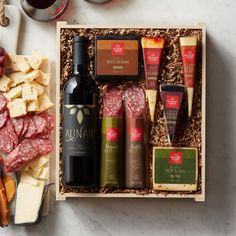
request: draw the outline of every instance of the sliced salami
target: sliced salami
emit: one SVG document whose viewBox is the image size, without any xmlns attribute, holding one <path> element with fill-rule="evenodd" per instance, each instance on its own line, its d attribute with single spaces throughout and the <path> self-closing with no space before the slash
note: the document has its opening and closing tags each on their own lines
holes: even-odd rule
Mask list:
<svg viewBox="0 0 236 236">
<path fill-rule="evenodd" d="M 9 113 L 8 110 L 3 111 L 5 112 L 0 113 L 0 128 L 2 128 L 5 124 L 7 121 L 9 117 Z"/>
<path fill-rule="evenodd" d="M 20 134 L 21 135 L 24 125 L 24 119 L 20 117 L 18 118 L 14 118 L 12 119 L 12 123 L 14 127 L 15 132 L 19 138 Z"/>
<path fill-rule="evenodd" d="M 28 130 L 30 122 L 30 117 L 29 116 L 25 116 L 24 119 L 24 124 L 20 137 L 23 137 Z"/>
<path fill-rule="evenodd" d="M 48 113 L 44 112 L 46 113 L 41 113 L 40 116 L 45 119 L 45 120 L 47 124 L 47 125 L 44 129 L 42 133 L 42 135 L 50 135 L 52 132 L 53 131 L 55 122 L 54 117 L 51 113 Z"/>
<path fill-rule="evenodd" d="M 6 171 L 9 172 L 14 172 L 19 170 L 23 167 L 30 161 L 35 158 L 38 154 L 38 151 L 34 147 L 31 140 L 29 139 L 25 139 L 10 153 L 9 154 L 5 160 Z"/>
<path fill-rule="evenodd" d="M 14 145 L 14 149 L 18 144 L 18 137 L 15 132 L 13 124 L 11 119 L 7 119 L 9 120 L 6 122 L 6 126 L 2 129 L 5 129 L 6 130 L 6 134 L 12 139 Z"/>
<path fill-rule="evenodd" d="M 39 155 L 45 155 L 51 152 L 53 149 L 52 143 L 50 139 L 46 139 L 34 138 L 36 139 L 32 139 L 32 143 L 34 147 L 38 151 Z"/>
<path fill-rule="evenodd" d="M 3 94 L 1 92 L 0 95 L 0 112 L 4 111 L 7 105 L 7 100 Z"/>
<path fill-rule="evenodd" d="M 42 133 L 47 129 L 48 125 L 46 120 L 42 117 L 38 115 L 34 115 L 33 118 L 34 123 L 36 128 L 36 134 L 40 134 Z"/>
<path fill-rule="evenodd" d="M 115 88 L 112 88 L 106 92 L 103 98 L 103 116 L 106 117 L 118 117 L 122 116 L 123 110 L 122 102 L 123 92 Z"/>
<path fill-rule="evenodd" d="M 125 99 L 126 113 L 129 118 L 133 118 L 141 116 L 144 113 L 146 105 L 146 102 L 144 90 L 140 87 L 136 85 L 134 85 L 132 86 L 126 90 L 125 95 Z"/>
<path fill-rule="evenodd" d="M 13 140 L 12 140 L 6 132 L 6 129 L 2 130 L 1 129 L 0 136 L 0 152 L 6 154 L 10 153 L 13 150 L 14 146 Z"/>
<path fill-rule="evenodd" d="M 29 122 L 29 126 L 27 132 L 25 134 L 25 138 L 30 138 L 34 137 L 37 133 L 37 129 L 35 125 L 33 117 L 28 118 L 30 119 Z"/>
</svg>

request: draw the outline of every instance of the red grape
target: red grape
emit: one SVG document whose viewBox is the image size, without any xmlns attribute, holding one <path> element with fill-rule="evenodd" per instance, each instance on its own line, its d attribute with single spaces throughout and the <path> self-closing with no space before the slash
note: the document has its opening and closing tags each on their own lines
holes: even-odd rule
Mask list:
<svg viewBox="0 0 236 236">
<path fill-rule="evenodd" d="M 4 48 L 0 47 L 0 75 L 1 77 L 4 73 L 4 68 L 7 62 L 7 55 Z"/>
</svg>

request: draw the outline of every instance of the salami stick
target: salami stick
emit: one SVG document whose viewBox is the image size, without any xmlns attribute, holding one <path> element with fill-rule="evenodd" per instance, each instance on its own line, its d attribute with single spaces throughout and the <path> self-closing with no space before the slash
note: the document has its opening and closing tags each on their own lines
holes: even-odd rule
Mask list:
<svg viewBox="0 0 236 236">
<path fill-rule="evenodd" d="M 101 187 L 122 187 L 124 182 L 123 178 L 124 174 L 123 147 L 123 112 L 122 100 L 123 92 L 115 88 L 110 88 L 105 94 L 103 98 L 103 109 L 102 126 L 101 159 L 101 174 L 100 183 Z"/>
<path fill-rule="evenodd" d="M 146 149 L 146 133 L 147 135 L 146 128 L 146 105 L 145 94 L 142 88 L 138 86 L 134 85 L 126 90 L 125 95 L 125 101 L 126 123 L 126 160 L 125 165 L 126 163 L 126 169 L 125 173 L 126 177 L 126 188 L 140 188 L 145 187 L 145 177 Z"/>
</svg>

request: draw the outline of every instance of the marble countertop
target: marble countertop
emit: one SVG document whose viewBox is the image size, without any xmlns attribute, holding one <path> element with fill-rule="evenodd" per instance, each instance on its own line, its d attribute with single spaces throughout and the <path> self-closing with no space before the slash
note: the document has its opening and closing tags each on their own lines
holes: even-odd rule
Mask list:
<svg viewBox="0 0 236 236">
<path fill-rule="evenodd" d="M 181 235 L 236 235 L 236 149 L 236 127 L 234 123 L 236 119 L 236 74 L 236 32 L 235 23 L 236 1 L 228 0 L 214 0 L 210 1 L 198 0 L 145 0 L 114 0 L 109 4 L 102 6 L 96 6 L 81 0 L 71 0 L 68 10 L 59 20 L 66 20 L 70 23 L 91 24 L 106 24 L 159 25 L 163 24 L 186 25 L 191 25 L 197 22 L 205 22 L 207 27 L 207 176 L 206 203 L 197 203 L 192 200 L 180 199 L 94 199 L 71 199 L 64 202 L 56 202 L 52 193 L 51 198 L 51 212 L 39 225 L 27 227 L 11 226 L 5 229 L 0 229 L 0 236 L 22 236 L 26 235 L 35 236 L 52 236 L 97 235 L 101 236 L 114 235 Z M 28 54 L 34 49 L 40 50 L 54 62 L 52 71 L 55 71 L 56 47 L 56 23 L 38 23 L 23 15 L 18 50 L 18 54 Z M 19 5 L 19 0 L 10 0 L 10 4 Z"/>
</svg>

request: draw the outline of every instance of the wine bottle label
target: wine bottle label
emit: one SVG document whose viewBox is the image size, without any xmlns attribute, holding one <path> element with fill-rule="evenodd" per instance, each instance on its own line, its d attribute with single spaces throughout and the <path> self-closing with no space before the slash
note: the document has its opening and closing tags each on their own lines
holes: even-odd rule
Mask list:
<svg viewBox="0 0 236 236">
<path fill-rule="evenodd" d="M 95 147 L 96 141 L 96 125 L 97 119 L 96 121 L 97 114 L 96 105 L 69 105 L 64 105 L 63 114 L 63 147 L 65 156 L 89 156 L 93 155 L 93 151 Z"/>
</svg>

